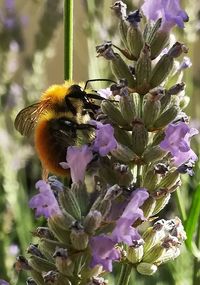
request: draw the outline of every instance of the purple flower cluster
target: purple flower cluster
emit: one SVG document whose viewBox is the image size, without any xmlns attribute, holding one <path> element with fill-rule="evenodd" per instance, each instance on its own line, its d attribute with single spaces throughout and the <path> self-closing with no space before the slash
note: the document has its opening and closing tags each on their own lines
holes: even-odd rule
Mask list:
<svg viewBox="0 0 200 285">
<path fill-rule="evenodd" d="M 197 156 L 194 152 L 190 147 L 190 138 L 195 135 L 198 134 L 198 130 L 194 128 L 190 128 L 187 124 L 183 122 L 178 122 L 180 123 L 173 123 L 169 124 L 165 131 L 165 139 L 160 143 L 160 147 L 164 150 L 168 152 L 170 152 L 173 157 L 173 163 L 177 166 L 179 166 L 190 160 L 195 161 L 197 160 Z"/>
<path fill-rule="evenodd" d="M 43 215 L 44 217 L 48 218 L 55 215 L 60 215 L 61 213 L 58 203 L 48 183 L 42 180 L 39 180 L 35 185 L 38 190 L 39 190 L 39 194 L 33 196 L 29 202 L 29 207 L 35 209 L 36 209 L 36 216 L 38 217 Z"/>
<path fill-rule="evenodd" d="M 183 10 L 181 9 L 180 5 L 179 0 L 145 0 L 145 1 L 141 8 L 144 14 L 147 18 L 149 20 L 157 21 L 160 17 L 162 20 L 161 30 L 168 32 L 173 27 L 177 24 L 180 28 L 184 28 L 184 22 L 188 21 L 188 17 L 187 13 Z"/>
<path fill-rule="evenodd" d="M 143 212 L 140 208 L 144 202 L 149 196 L 148 192 L 143 187 L 134 191 L 131 196 L 129 201 L 124 210 L 120 218 L 116 222 L 115 228 L 109 236 L 102 235 L 91 238 L 90 246 L 92 253 L 92 259 L 91 266 L 93 267 L 97 265 L 102 265 L 104 269 L 108 271 L 112 271 L 112 261 L 120 259 L 120 254 L 116 247 L 117 243 L 123 242 L 128 245 L 133 245 L 135 241 L 141 240 L 141 238 L 137 230 L 132 226 L 138 218 L 144 220 Z"/>
</svg>

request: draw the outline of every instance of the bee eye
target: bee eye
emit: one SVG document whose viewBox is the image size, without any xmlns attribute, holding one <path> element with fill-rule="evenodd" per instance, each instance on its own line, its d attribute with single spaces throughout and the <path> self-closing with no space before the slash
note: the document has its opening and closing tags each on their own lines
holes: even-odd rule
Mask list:
<svg viewBox="0 0 200 285">
<path fill-rule="evenodd" d="M 71 85 L 69 89 L 70 93 L 78 92 L 82 92 L 83 90 L 79 85 L 75 84 L 73 85 Z"/>
</svg>

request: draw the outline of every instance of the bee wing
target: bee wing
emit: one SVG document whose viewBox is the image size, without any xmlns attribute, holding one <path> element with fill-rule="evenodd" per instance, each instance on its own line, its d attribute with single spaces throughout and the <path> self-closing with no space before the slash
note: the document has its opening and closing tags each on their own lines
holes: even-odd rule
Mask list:
<svg viewBox="0 0 200 285">
<path fill-rule="evenodd" d="M 14 123 L 15 127 L 22 135 L 29 136 L 32 132 L 36 125 L 39 117 L 45 109 L 47 106 L 47 101 L 42 101 L 31 105 L 21 110 L 17 115 Z"/>
</svg>

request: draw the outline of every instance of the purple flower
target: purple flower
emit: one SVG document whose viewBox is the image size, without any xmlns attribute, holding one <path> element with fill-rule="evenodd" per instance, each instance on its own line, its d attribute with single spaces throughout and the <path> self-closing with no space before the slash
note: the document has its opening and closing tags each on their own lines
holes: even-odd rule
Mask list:
<svg viewBox="0 0 200 285">
<path fill-rule="evenodd" d="M 138 207 L 140 207 L 149 196 L 149 195 L 145 188 L 139 188 L 133 192 L 130 200 L 118 221 L 117 222 L 115 227 L 111 235 L 112 240 L 116 242 L 116 243 L 121 242 L 123 242 L 129 245 L 132 245 L 135 240 L 138 240 L 142 238 L 140 236 L 136 229 L 132 227 L 133 223 L 139 218 L 144 220 L 143 211 Z"/>
<path fill-rule="evenodd" d="M 194 128 L 190 128 L 187 124 L 183 122 L 180 122 L 176 124 L 172 124 L 174 123 L 169 124 L 165 131 L 165 139 L 160 143 L 160 147 L 164 150 L 170 152 L 173 157 L 173 161 L 176 166 L 179 166 L 184 163 L 191 159 L 191 160 L 195 161 L 197 160 L 197 156 L 196 155 L 190 147 L 190 138 L 195 135 L 198 134 L 198 130 Z"/>
<path fill-rule="evenodd" d="M 86 168 L 89 162 L 92 160 L 93 156 L 92 150 L 86 145 L 84 145 L 80 147 L 74 146 L 69 146 L 67 149 L 66 162 L 61 162 L 60 165 L 65 169 L 66 169 L 70 168 L 72 181 L 75 183 L 82 182 L 84 179 Z"/>
<path fill-rule="evenodd" d="M 93 148 L 94 151 L 98 152 L 101 156 L 105 156 L 111 151 L 117 147 L 117 142 L 114 136 L 114 131 L 113 127 L 109 124 L 105 124 L 105 125 L 99 122 L 93 120 L 89 122 L 92 123 L 90 124 L 96 125 L 97 129 L 96 130 L 96 137 L 94 141 Z"/>
<path fill-rule="evenodd" d="M 115 242 L 111 241 L 113 240 L 107 236 L 103 235 L 99 235 L 101 236 L 92 237 L 90 240 L 90 245 L 92 252 L 92 256 L 91 267 L 95 267 L 97 265 L 102 265 L 103 269 L 107 271 L 112 271 L 112 261 L 117 260 L 120 258 L 120 254 L 118 250 L 115 247 Z"/>
<path fill-rule="evenodd" d="M 0 285 L 8 285 L 10 284 L 6 281 L 2 279 L 0 279 Z"/>
<path fill-rule="evenodd" d="M 192 63 L 189 57 L 184 57 L 181 63 L 180 62 L 180 67 L 179 65 L 178 71 L 180 71 L 191 67 L 192 65 Z"/>
<path fill-rule="evenodd" d="M 183 10 L 181 9 L 180 5 L 179 0 L 145 0 L 145 1 L 141 8 L 144 14 L 147 18 L 149 20 L 157 21 L 160 17 L 162 20 L 161 30 L 166 31 L 168 32 L 173 26 L 177 25 L 181 28 L 184 28 L 184 22 L 188 21 L 188 17 L 187 13 Z"/>
<path fill-rule="evenodd" d="M 29 202 L 29 207 L 32 208 L 36 209 L 36 217 L 44 215 L 47 219 L 48 218 L 52 216 L 61 214 L 61 210 L 60 209 L 57 201 L 51 189 L 49 184 L 48 184 L 43 180 L 39 180 L 35 185 L 37 189 L 38 189 L 40 193 L 31 198 L 31 199 Z"/>
</svg>

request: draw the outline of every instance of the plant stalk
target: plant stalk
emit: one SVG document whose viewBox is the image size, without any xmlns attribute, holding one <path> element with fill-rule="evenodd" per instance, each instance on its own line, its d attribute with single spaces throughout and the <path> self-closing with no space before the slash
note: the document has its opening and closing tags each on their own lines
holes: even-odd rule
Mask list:
<svg viewBox="0 0 200 285">
<path fill-rule="evenodd" d="M 129 284 L 130 276 L 131 278 L 132 265 L 130 264 L 122 264 L 121 270 L 118 282 L 117 281 L 117 285 L 127 285 Z"/>
<path fill-rule="evenodd" d="M 72 80 L 73 76 L 73 0 L 64 0 L 64 80 Z"/>
</svg>

